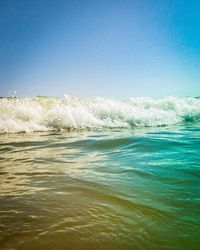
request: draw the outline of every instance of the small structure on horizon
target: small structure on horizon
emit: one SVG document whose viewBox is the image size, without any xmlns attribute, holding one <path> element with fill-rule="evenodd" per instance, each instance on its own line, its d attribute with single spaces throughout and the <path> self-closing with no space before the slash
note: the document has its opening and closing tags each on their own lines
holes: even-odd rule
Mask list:
<svg viewBox="0 0 200 250">
<path fill-rule="evenodd" d="M 9 97 L 12 98 L 16 98 L 16 95 L 17 91 L 13 90 L 9 90 Z"/>
</svg>

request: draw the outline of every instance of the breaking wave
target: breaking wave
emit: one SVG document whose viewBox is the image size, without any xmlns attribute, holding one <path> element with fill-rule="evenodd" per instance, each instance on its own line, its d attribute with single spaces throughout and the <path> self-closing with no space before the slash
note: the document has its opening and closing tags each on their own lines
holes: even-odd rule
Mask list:
<svg viewBox="0 0 200 250">
<path fill-rule="evenodd" d="M 156 100 L 146 97 L 131 98 L 125 101 L 120 101 L 98 97 L 87 99 L 83 99 L 66 95 L 64 99 L 46 97 L 24 98 L 4 98 L 0 99 L 0 133 L 21 132 L 45 131 L 59 129 L 113 128 L 115 127 L 126 128 L 156 126 L 162 126 L 185 122 L 192 122 L 196 123 L 200 121 L 200 99 L 189 97 L 168 97 Z"/>
</svg>

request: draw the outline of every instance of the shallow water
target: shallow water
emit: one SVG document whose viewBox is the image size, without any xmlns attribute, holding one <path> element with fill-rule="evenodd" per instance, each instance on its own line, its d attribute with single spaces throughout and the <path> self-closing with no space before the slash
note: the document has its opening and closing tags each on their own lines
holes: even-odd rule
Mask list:
<svg viewBox="0 0 200 250">
<path fill-rule="evenodd" d="M 1 135 L 0 141 L 0 249 L 35 249 L 39 250 L 52 249 L 137 249 L 199 249 L 200 241 L 200 131 L 200 126 L 178 126 L 135 130 L 125 129 L 72 132 L 54 132 L 23 134 L 9 134 Z"/>
</svg>

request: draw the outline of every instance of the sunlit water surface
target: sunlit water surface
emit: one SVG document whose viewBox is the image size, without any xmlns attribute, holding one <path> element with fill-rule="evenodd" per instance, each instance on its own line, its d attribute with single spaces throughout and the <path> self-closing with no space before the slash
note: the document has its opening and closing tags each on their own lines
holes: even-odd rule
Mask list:
<svg viewBox="0 0 200 250">
<path fill-rule="evenodd" d="M 0 135 L 0 249 L 35 249 L 39 250 L 52 249 L 103 249 L 134 249 L 200 249 L 200 127 L 183 126 L 133 130 L 112 130 L 69 132 L 58 132 Z"/>
</svg>

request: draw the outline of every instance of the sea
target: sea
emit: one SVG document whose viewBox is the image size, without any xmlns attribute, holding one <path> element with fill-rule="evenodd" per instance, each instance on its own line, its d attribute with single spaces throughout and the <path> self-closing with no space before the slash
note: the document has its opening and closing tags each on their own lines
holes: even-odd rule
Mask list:
<svg viewBox="0 0 200 250">
<path fill-rule="evenodd" d="M 153 250 L 187 250 L 200 249 L 200 99 L 189 97 L 167 97 L 156 100 L 148 97 L 136 97 L 125 100 L 114 100 L 98 97 L 85 99 L 65 95 L 65 98 L 53 98 L 40 96 L 32 98 L 0 98 L 0 250 L 51 250 Z"/>
</svg>

